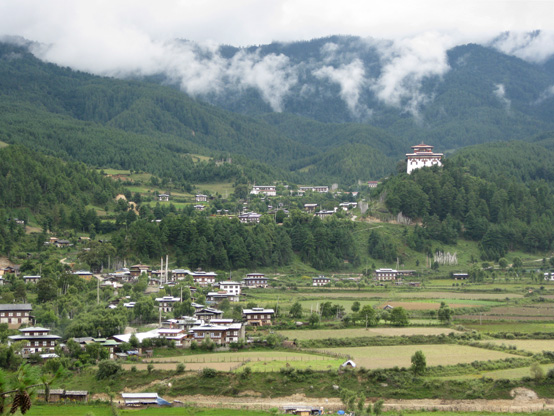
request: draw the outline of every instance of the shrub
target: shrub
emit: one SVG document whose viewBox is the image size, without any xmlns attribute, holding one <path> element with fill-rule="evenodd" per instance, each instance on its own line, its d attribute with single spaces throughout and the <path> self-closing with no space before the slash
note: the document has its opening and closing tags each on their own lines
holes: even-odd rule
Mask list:
<svg viewBox="0 0 554 416">
<path fill-rule="evenodd" d="M 180 364 L 177 364 L 176 371 L 178 374 L 184 373 L 185 371 L 186 366 L 182 363 L 178 363 Z"/>
<path fill-rule="evenodd" d="M 98 365 L 98 370 L 96 374 L 96 379 L 101 380 L 109 378 L 115 376 L 121 372 L 121 366 L 118 364 L 110 360 L 102 360 Z"/>
<path fill-rule="evenodd" d="M 207 378 L 213 378 L 217 375 L 217 371 L 215 369 L 206 367 L 201 370 L 201 376 Z"/>
</svg>

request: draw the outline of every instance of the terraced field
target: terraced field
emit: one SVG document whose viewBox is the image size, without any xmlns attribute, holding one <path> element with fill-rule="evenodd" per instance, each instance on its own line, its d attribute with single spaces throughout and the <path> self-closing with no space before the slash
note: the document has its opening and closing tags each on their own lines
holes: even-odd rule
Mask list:
<svg viewBox="0 0 554 416">
<path fill-rule="evenodd" d="M 540 353 L 544 351 L 554 351 L 554 340 L 498 340 L 494 340 L 482 341 L 482 343 L 489 343 L 497 345 L 514 346 L 519 350 L 523 350 L 535 353 Z"/>
</svg>

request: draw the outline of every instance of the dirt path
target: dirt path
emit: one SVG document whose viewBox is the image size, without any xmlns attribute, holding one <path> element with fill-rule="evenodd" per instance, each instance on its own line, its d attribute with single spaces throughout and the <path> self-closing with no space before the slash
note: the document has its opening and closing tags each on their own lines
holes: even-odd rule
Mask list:
<svg viewBox="0 0 554 416">
<path fill-rule="evenodd" d="M 513 400 L 443 400 L 439 399 L 401 400 L 389 399 L 384 402 L 384 411 L 421 410 L 431 411 L 435 410 L 457 412 L 510 412 L 529 413 L 547 410 L 554 411 L 554 399 L 540 399 L 533 391 L 523 388 L 517 388 L 512 391 Z M 345 408 L 339 398 L 313 398 L 307 397 L 303 394 L 295 394 L 291 396 L 272 398 L 264 398 L 255 392 L 244 392 L 235 397 L 195 395 L 191 396 L 165 397 L 182 403 L 210 408 L 259 409 L 281 408 L 285 406 L 304 406 L 323 407 L 325 411 L 335 412 Z M 173 378 L 152 383 L 148 387 L 155 391 L 157 386 L 166 384 L 170 386 Z M 101 395 L 95 396 L 91 399 L 103 399 Z M 144 387 L 139 390 L 144 391 Z"/>
</svg>

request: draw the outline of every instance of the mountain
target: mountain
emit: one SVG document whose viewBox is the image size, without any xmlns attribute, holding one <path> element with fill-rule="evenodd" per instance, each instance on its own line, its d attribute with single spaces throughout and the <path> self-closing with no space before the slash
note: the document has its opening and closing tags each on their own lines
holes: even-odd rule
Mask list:
<svg viewBox="0 0 554 416">
<path fill-rule="evenodd" d="M 111 167 L 147 171 L 179 181 L 198 182 L 225 180 L 242 177 L 250 181 L 296 180 L 300 182 L 309 180 L 312 161 L 327 150 L 316 143 L 306 143 L 289 137 L 264 120 L 229 112 L 198 101 L 175 89 L 143 81 L 128 81 L 95 76 L 44 63 L 34 57 L 26 48 L 2 43 L 0 47 L 0 127 L 2 131 L 2 140 L 8 143 L 20 143 L 72 160 L 76 160 L 100 167 Z M 362 180 L 380 177 L 385 169 L 381 166 L 367 166 L 351 176 Z M 365 135 L 366 152 L 375 152 L 373 142 L 383 142 L 381 132 L 371 128 Z M 206 155 L 218 160 L 232 155 L 233 164 L 194 161 L 190 153 Z M 321 178 L 328 182 L 341 182 L 340 177 L 322 173 Z M 349 142 L 343 134 L 338 141 L 328 146 L 335 148 Z M 380 155 L 380 160 L 386 160 L 386 156 Z"/>
<path fill-rule="evenodd" d="M 335 36 L 306 42 L 280 43 L 247 48 L 220 47 L 220 55 L 226 59 L 245 60 L 244 56 L 255 56 L 260 65 L 271 58 L 279 57 L 282 63 L 275 77 L 282 80 L 279 108 L 273 108 L 264 88 L 243 88 L 229 82 L 222 92 L 199 94 L 202 99 L 232 111 L 268 118 L 264 113 L 288 113 L 325 123 L 358 123 L 379 128 L 403 142 L 429 142 L 444 150 L 491 141 L 522 139 L 554 128 L 554 57 L 541 64 L 529 62 L 502 53 L 492 47 L 473 44 L 458 46 L 445 51 L 444 55 L 423 52 L 411 44 L 397 45 L 393 42 L 345 36 Z M 306 123 L 298 118 L 283 131 L 291 131 Z"/>
</svg>

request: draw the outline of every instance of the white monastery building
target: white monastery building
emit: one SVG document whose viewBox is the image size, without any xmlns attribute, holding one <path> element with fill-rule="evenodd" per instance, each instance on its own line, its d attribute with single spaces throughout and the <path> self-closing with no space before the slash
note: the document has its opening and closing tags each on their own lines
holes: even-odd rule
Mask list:
<svg viewBox="0 0 554 416">
<path fill-rule="evenodd" d="M 407 173 L 410 174 L 413 170 L 418 169 L 424 167 L 431 167 L 437 165 L 442 166 L 441 162 L 443 155 L 442 153 L 434 153 L 433 150 L 434 146 L 427 145 L 423 143 L 412 147 L 413 153 L 406 154 L 407 168 Z"/>
</svg>

